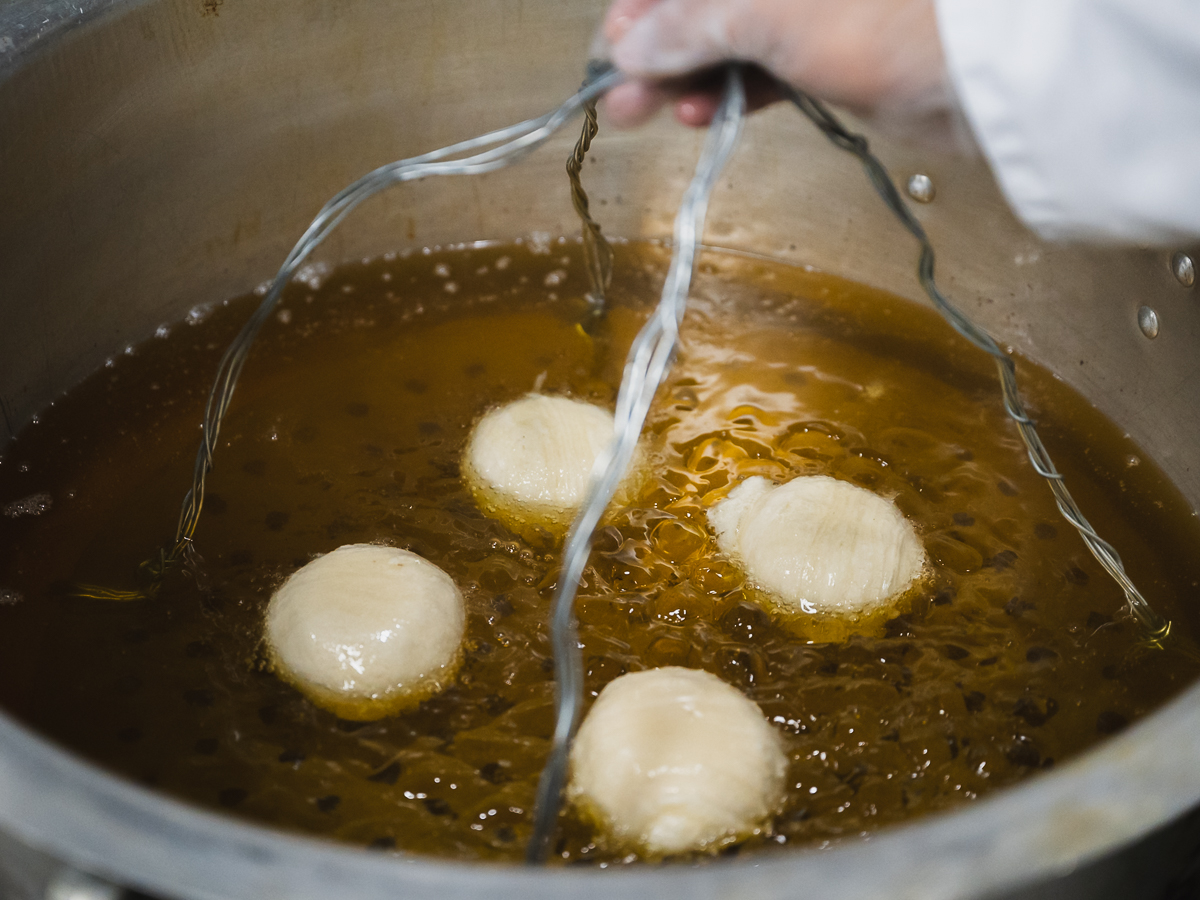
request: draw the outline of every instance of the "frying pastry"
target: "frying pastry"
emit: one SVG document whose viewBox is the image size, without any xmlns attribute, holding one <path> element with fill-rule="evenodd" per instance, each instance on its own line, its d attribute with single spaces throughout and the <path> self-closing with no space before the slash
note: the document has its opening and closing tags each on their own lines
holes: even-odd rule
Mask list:
<svg viewBox="0 0 1200 900">
<path fill-rule="evenodd" d="M 565 531 L 585 497 L 589 479 L 595 461 L 613 437 L 613 415 L 601 407 L 563 397 L 532 394 L 485 414 L 477 423 L 467 444 L 463 466 L 467 481 L 483 511 L 520 531 L 521 523 L 532 523 L 559 533 Z"/>
<path fill-rule="evenodd" d="M 318 705 L 350 720 L 375 720 L 412 705 L 446 687 L 458 667 L 465 624 L 465 610 L 462 596 L 452 579 L 436 565 L 409 551 L 376 545 L 356 544 L 342 546 L 300 568 L 273 594 L 268 606 L 265 631 L 269 655 L 276 673 Z"/>
<path fill-rule="evenodd" d="M 835 613 L 851 617 L 885 607 L 920 575 L 925 563 L 924 549 L 910 523 L 893 503 L 861 487 L 823 475 L 798 477 L 778 487 L 759 475 L 747 479 L 707 513 L 721 551 L 742 565 L 750 579 L 786 607 L 805 613 Z"/>
<path fill-rule="evenodd" d="M 572 749 L 568 797 L 585 816 L 594 819 L 607 843 L 657 856 L 697 850 L 714 850 L 761 831 L 781 801 L 787 764 L 780 737 L 751 699 L 709 672 L 678 667 L 667 667 L 620 676 L 604 688 L 580 728 Z"/>
</svg>

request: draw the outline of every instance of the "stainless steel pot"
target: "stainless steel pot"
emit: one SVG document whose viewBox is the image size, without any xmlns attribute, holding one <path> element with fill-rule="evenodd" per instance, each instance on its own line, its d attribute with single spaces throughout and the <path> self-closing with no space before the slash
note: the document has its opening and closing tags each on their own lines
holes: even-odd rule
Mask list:
<svg viewBox="0 0 1200 900">
<path fill-rule="evenodd" d="M 574 90 L 601 0 L 5 0 L 0 18 L 0 447 L 36 412 L 118 350 L 199 304 L 242 293 L 271 275 L 309 218 L 335 190 L 374 166 L 544 111 Z M 832 850 L 708 865 L 605 873 L 459 865 L 418 858 L 396 859 L 277 833 L 193 808 L 112 777 L 0 715 L 0 890 L 19 898 L 39 896 L 61 862 L 163 896 L 183 898 L 447 898 L 487 893 L 494 900 L 563 897 L 951 898 L 1011 896 L 1156 896 L 1197 852 L 1200 775 L 1193 748 L 1200 729 L 1199 687 L 1093 752 L 983 802 Z M 1200 504 L 1200 305 L 1170 270 L 1171 249 L 1121 251 L 1047 247 L 1013 221 L 981 162 L 928 156 L 880 143 L 881 154 L 901 179 L 919 171 L 933 178 L 938 198 L 917 210 L 939 247 L 942 284 L 993 332 L 1056 371 L 1129 431 L 1195 505 Z M 857 168 L 789 109 L 756 116 L 712 206 L 707 242 L 812 265 L 921 299 L 913 276 L 914 244 L 887 216 Z M 410 246 L 575 229 L 562 171 L 571 134 L 514 168 L 476 180 L 441 181 L 396 189 L 357 212 L 321 252 L 332 261 Z M 606 230 L 618 235 L 664 237 L 698 146 L 698 136 L 665 121 L 635 132 L 603 135 L 585 174 Z M 1156 311 L 1160 330 L 1152 341 L 1137 326 L 1142 305 Z"/>
</svg>

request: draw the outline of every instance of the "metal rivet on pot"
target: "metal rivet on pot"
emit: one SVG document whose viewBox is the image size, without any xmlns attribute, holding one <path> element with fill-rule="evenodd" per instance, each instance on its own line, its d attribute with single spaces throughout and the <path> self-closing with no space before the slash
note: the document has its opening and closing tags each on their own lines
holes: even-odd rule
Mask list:
<svg viewBox="0 0 1200 900">
<path fill-rule="evenodd" d="M 935 189 L 931 178 L 924 174 L 919 173 L 911 176 L 907 182 L 906 189 L 909 196 L 914 200 L 921 203 L 931 203 L 935 196 Z"/>
<path fill-rule="evenodd" d="M 1143 334 L 1149 339 L 1153 339 L 1158 336 L 1160 325 L 1158 316 L 1155 310 L 1148 306 L 1142 305 L 1138 310 L 1137 315 L 1138 325 Z"/>
<path fill-rule="evenodd" d="M 1195 284 L 1196 276 L 1195 262 L 1191 256 L 1182 252 L 1176 252 L 1171 258 L 1171 269 L 1178 281 L 1185 287 L 1191 287 Z"/>
</svg>

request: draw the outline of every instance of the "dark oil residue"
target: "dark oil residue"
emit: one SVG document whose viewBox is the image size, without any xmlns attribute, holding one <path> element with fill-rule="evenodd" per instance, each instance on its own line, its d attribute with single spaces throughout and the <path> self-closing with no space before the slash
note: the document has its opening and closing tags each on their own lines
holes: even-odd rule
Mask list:
<svg viewBox="0 0 1200 900">
<path fill-rule="evenodd" d="M 205 393 L 219 355 L 257 299 L 242 297 L 119 358 L 54 405 L 10 447 L 0 467 L 0 508 L 43 491 L 53 502 L 42 514 L 0 517 L 0 703 L 31 726 L 105 766 L 174 795 L 268 824 L 370 846 L 470 859 L 519 859 L 552 724 L 552 676 L 546 622 L 559 551 L 527 543 L 479 513 L 458 474 L 469 426 L 486 410 L 535 388 L 612 404 L 624 351 L 657 295 L 666 254 L 652 245 L 619 246 L 609 315 L 593 338 L 579 328 L 585 287 L 578 245 L 558 243 L 542 254 L 525 245 L 414 254 L 335 269 L 319 287 L 296 282 L 250 356 L 225 425 L 195 543 L 202 562 L 169 575 L 157 599 L 123 604 L 69 598 L 62 586 L 75 582 L 134 587 L 136 566 L 169 540 L 189 477 Z M 616 511 L 601 532 L 578 604 L 589 695 L 623 672 L 669 664 L 706 668 L 745 691 L 785 736 L 792 759 L 789 797 L 770 834 L 740 849 L 823 844 L 964 802 L 1052 766 L 1155 708 L 1198 674 L 1183 652 L 1131 653 L 1138 633 L 1122 613 L 1122 596 L 1059 516 L 1001 408 L 991 365 L 925 309 L 832 277 L 750 258 L 708 252 L 702 261 L 681 355 L 651 417 L 647 446 L 654 469 L 635 505 Z M 467 660 L 454 686 L 410 713 L 363 725 L 318 710 L 262 667 L 263 610 L 274 587 L 313 556 L 350 542 L 384 542 L 416 551 L 443 567 L 463 589 L 469 609 Z M 716 554 L 704 510 L 746 475 L 788 476 L 827 472 L 891 497 L 915 524 L 935 568 L 919 595 L 889 618 L 830 641 L 818 626 L 764 612 L 736 568 Z M 1152 605 L 1176 621 L 1176 646 L 1192 647 L 1183 599 L 1200 581 L 1197 526 L 1177 492 L 1119 431 L 1048 374 L 1022 361 L 1019 372 L 1050 449 L 1091 521 L 1115 545 Z M 586 827 L 567 817 L 557 855 L 566 861 L 616 861 L 595 848 Z"/>
</svg>

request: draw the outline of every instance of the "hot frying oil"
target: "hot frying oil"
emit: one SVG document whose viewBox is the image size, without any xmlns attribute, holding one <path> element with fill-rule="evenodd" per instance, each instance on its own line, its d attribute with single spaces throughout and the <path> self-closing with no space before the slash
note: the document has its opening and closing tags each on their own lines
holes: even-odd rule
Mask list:
<svg viewBox="0 0 1200 900">
<path fill-rule="evenodd" d="M 34 728 L 103 765 L 170 794 L 271 825 L 373 847 L 469 859 L 520 859 L 554 717 L 547 616 L 560 556 L 556 545 L 528 541 L 480 513 L 459 474 L 460 455 L 473 422 L 487 410 L 536 389 L 612 407 L 626 347 L 656 298 L 667 255 L 656 245 L 620 245 L 610 311 L 593 335 L 580 328 L 585 284 L 577 245 L 561 243 L 540 254 L 525 244 L 423 253 L 348 266 L 293 284 L 252 352 L 223 427 L 191 565 L 171 571 L 155 599 L 116 604 L 70 597 L 72 582 L 135 587 L 137 565 L 169 541 L 190 475 L 206 390 L 220 354 L 258 298 L 246 297 L 193 316 L 114 361 L 46 412 L 6 452 L 0 474 L 0 703 Z M 962 803 L 1053 766 L 1151 710 L 1196 677 L 1185 598 L 1198 583 L 1195 521 L 1168 481 L 1118 430 L 1054 378 L 1022 360 L 1018 370 L 1049 447 L 1091 522 L 1116 547 L 1151 604 L 1176 622 L 1171 650 L 1141 654 L 1120 593 L 1059 514 L 1002 410 L 991 364 L 923 308 L 833 277 L 744 256 L 704 254 L 679 357 L 651 412 L 645 443 L 651 473 L 633 504 L 613 510 L 599 534 L 578 604 L 589 699 L 620 673 L 668 664 L 705 668 L 747 693 L 785 737 L 791 758 L 788 801 L 768 834 L 740 847 L 742 853 L 784 845 L 821 845 Z M 453 687 L 412 711 L 369 724 L 344 721 L 313 706 L 263 666 L 262 619 L 273 588 L 313 556 L 356 541 L 385 543 L 416 551 L 449 572 L 468 603 L 466 661 Z M 772 613 L 714 544 L 705 509 L 750 474 L 777 480 L 823 472 L 888 496 L 916 526 L 932 566 L 918 593 L 882 619 L 844 627 Z M 556 858 L 612 864 L 583 823 L 565 817 Z"/>
</svg>

